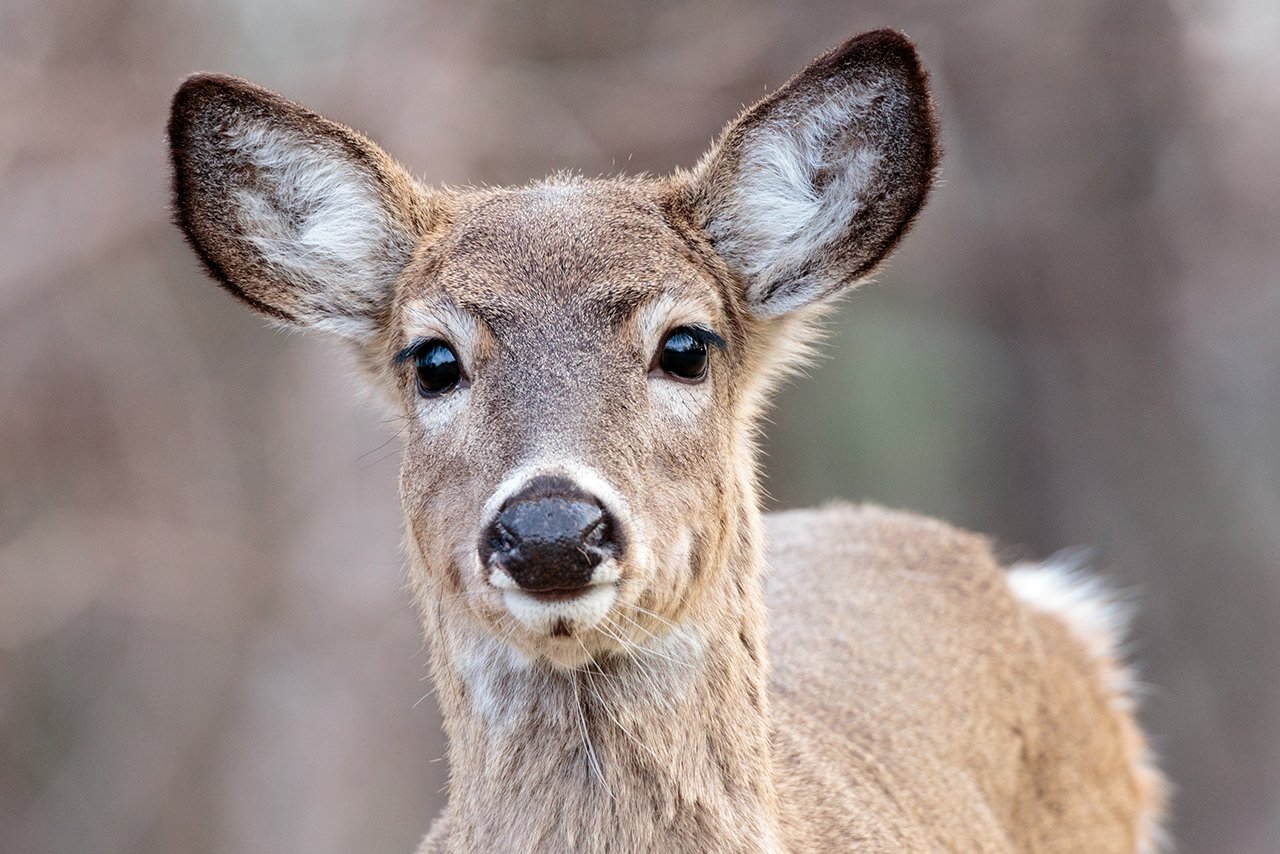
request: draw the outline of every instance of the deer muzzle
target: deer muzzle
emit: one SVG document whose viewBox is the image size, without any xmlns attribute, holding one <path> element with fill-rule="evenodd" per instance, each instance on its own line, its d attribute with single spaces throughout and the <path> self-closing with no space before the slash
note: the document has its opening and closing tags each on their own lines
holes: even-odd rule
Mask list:
<svg viewBox="0 0 1280 854">
<path fill-rule="evenodd" d="M 550 597 L 574 594 L 591 585 L 596 568 L 608 557 L 617 557 L 620 550 L 615 521 L 599 499 L 587 493 L 566 477 L 541 475 L 533 478 L 505 501 L 481 537 L 480 556 L 483 566 L 502 567 L 522 590 Z"/>
</svg>

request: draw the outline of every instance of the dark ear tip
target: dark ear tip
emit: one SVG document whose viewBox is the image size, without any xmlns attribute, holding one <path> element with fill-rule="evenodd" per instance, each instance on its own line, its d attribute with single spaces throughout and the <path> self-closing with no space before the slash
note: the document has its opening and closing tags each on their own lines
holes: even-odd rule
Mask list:
<svg viewBox="0 0 1280 854">
<path fill-rule="evenodd" d="M 870 66 L 877 67 L 899 77 L 905 85 L 916 108 L 913 123 L 927 152 L 925 159 L 928 172 L 934 172 L 940 157 L 936 111 L 930 91 L 929 76 L 914 42 L 904 33 L 894 29 L 884 28 L 863 33 L 850 39 L 830 53 L 832 63 L 863 67 Z"/>
<path fill-rule="evenodd" d="M 172 135 L 181 130 L 197 117 L 213 110 L 226 109 L 245 102 L 266 100 L 273 96 L 271 92 L 240 77 L 216 73 L 203 72 L 190 75 L 183 80 L 172 99 L 170 115 L 170 131 Z"/>
<path fill-rule="evenodd" d="M 210 72 L 196 72 L 184 78 L 175 95 L 175 100 L 184 100 L 201 97 L 216 96 L 220 94 L 246 93 L 259 93 L 267 91 L 261 87 L 243 78 L 232 75 Z"/>
<path fill-rule="evenodd" d="M 853 43 L 857 43 L 867 47 L 872 47 L 889 52 L 895 52 L 905 57 L 915 58 L 917 53 L 914 42 L 902 31 L 890 28 L 882 28 L 865 32 L 849 40 Z"/>
<path fill-rule="evenodd" d="M 915 44 L 907 35 L 898 30 L 884 28 L 863 33 L 853 37 L 832 50 L 818 62 L 833 65 L 856 64 L 869 64 L 897 69 L 911 79 L 925 79 L 925 71 Z"/>
<path fill-rule="evenodd" d="M 228 95 L 232 91 L 243 86 L 248 82 L 228 75 L 202 72 L 187 76 L 182 82 L 173 97 L 172 106 L 174 111 L 191 107 L 200 103 Z"/>
<path fill-rule="evenodd" d="M 169 127 L 170 143 L 176 144 L 185 137 L 194 119 L 211 106 L 221 101 L 226 101 L 236 78 L 212 73 L 196 73 L 185 78 L 175 93 L 171 103 Z"/>
</svg>

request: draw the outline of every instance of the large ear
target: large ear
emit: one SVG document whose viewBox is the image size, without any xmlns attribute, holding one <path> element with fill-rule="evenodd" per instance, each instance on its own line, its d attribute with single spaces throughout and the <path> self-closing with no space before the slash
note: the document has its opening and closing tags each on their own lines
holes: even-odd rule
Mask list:
<svg viewBox="0 0 1280 854">
<path fill-rule="evenodd" d="M 279 320 L 327 329 L 356 340 L 367 340 L 376 332 L 389 304 L 392 282 L 408 262 L 413 249 L 439 215 L 432 197 L 372 142 L 348 128 L 321 117 L 276 94 L 235 77 L 197 74 L 184 82 L 173 100 L 169 126 L 176 220 L 215 280 L 253 307 Z"/>
<path fill-rule="evenodd" d="M 938 158 L 937 130 L 925 72 L 910 40 L 896 31 L 880 30 L 858 36 L 818 58 L 782 88 L 744 112 L 693 171 L 693 208 L 717 251 L 743 281 L 752 313 L 768 318 L 830 296 L 870 274 L 903 236 L 921 207 L 930 188 Z"/>
</svg>

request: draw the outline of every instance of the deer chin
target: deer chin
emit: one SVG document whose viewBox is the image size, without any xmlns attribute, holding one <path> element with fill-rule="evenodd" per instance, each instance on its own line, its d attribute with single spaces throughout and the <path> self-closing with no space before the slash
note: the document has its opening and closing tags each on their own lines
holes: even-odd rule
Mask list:
<svg viewBox="0 0 1280 854">
<path fill-rule="evenodd" d="M 502 602 L 513 617 L 532 635 L 556 638 L 571 638 L 575 635 L 594 629 L 604 621 L 617 598 L 617 585 L 611 582 L 594 583 L 580 591 L 553 595 L 533 593 L 518 589 L 502 590 Z"/>
<path fill-rule="evenodd" d="M 613 559 L 601 564 L 590 585 L 578 591 L 550 591 L 539 593 L 522 590 L 499 572 L 490 574 L 488 606 L 519 625 L 515 631 L 495 630 L 495 636 L 503 638 L 527 658 L 571 670 L 617 657 L 634 659 L 649 647 L 661 642 L 671 629 L 678 628 L 675 623 L 635 604 L 635 598 L 641 591 L 635 584 L 642 568 L 629 566 L 625 569 Z"/>
<path fill-rule="evenodd" d="M 609 616 L 616 608 L 620 592 L 615 584 L 592 586 L 571 600 L 551 601 L 541 600 L 520 591 L 504 591 L 498 595 L 499 606 L 515 618 L 517 629 L 491 633 L 495 638 L 518 653 L 521 659 L 530 664 L 537 662 L 561 670 L 578 670 L 622 652 L 623 644 L 618 640 L 619 630 Z"/>
</svg>

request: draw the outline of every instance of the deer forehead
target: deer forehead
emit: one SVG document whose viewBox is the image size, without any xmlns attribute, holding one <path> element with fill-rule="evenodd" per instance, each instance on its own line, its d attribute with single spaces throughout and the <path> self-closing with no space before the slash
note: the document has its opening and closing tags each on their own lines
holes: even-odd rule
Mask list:
<svg viewBox="0 0 1280 854">
<path fill-rule="evenodd" d="M 661 207 L 659 189 L 632 183 L 554 179 L 530 187 L 478 192 L 460 197 L 448 233 L 427 243 L 403 276 L 400 313 L 403 341 L 437 334 L 470 349 L 486 334 L 509 346 L 522 343 L 540 351 L 571 341 L 579 350 L 590 341 L 613 340 L 627 349 L 653 348 L 667 328 L 684 323 L 720 324 L 729 305 L 725 285 L 705 266 Z"/>
</svg>

